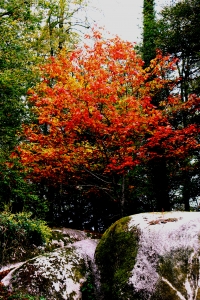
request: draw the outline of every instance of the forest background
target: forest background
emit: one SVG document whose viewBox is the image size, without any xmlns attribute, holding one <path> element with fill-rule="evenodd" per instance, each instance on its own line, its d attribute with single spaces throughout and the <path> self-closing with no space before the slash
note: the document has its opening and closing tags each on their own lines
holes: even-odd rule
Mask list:
<svg viewBox="0 0 200 300">
<path fill-rule="evenodd" d="M 184 0 L 163 9 L 160 15 L 156 18 L 153 0 L 144 0 L 143 13 L 143 36 L 141 46 L 126 42 L 118 38 L 106 39 L 95 29 L 91 35 L 86 36 L 87 44 L 80 43 L 80 29 L 91 28 L 86 14 L 84 22 L 78 19 L 78 13 L 85 10 L 88 4 L 86 0 L 67 1 L 61 0 L 44 1 L 0 0 L 0 106 L 0 213 L 8 212 L 15 214 L 22 212 L 31 212 L 32 217 L 44 220 L 51 226 L 59 226 L 103 232 L 112 223 L 123 216 L 149 211 L 190 210 L 198 207 L 200 185 L 199 180 L 200 156 L 199 152 L 200 66 L 200 35 L 199 31 L 200 5 L 199 0 Z"/>
</svg>

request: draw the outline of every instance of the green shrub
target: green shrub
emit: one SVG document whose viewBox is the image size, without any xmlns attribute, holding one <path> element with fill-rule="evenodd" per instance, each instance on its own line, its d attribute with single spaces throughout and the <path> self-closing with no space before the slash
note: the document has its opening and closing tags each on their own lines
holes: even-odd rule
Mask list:
<svg viewBox="0 0 200 300">
<path fill-rule="evenodd" d="M 0 214 L 0 264 L 9 263 L 25 259 L 31 257 L 31 253 L 36 252 L 38 246 L 42 246 L 48 242 L 51 236 L 51 232 L 50 228 L 46 225 L 44 221 L 39 220 L 35 219 L 31 219 L 31 213 L 24 213 L 12 214 L 8 212 L 4 212 Z"/>
<path fill-rule="evenodd" d="M 14 294 L 12 295 L 9 297 L 8 296 L 8 300 L 46 300 L 46 298 L 42 297 L 36 297 L 26 294 L 27 295 Z"/>
<path fill-rule="evenodd" d="M 95 293 L 95 285 L 94 278 L 90 270 L 88 270 L 89 273 L 87 279 L 82 285 L 80 291 L 81 289 L 82 295 L 82 300 L 96 300 Z"/>
</svg>

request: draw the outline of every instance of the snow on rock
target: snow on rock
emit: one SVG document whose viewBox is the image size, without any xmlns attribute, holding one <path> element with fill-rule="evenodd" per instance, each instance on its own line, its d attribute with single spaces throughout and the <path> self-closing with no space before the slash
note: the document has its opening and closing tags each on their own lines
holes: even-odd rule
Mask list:
<svg viewBox="0 0 200 300">
<path fill-rule="evenodd" d="M 146 295 L 146 299 L 151 299 L 153 293 L 156 291 L 159 280 L 163 281 L 175 291 L 177 295 L 177 299 L 185 299 L 192 300 L 196 299 L 198 288 L 200 287 L 199 276 L 195 276 L 194 264 L 198 264 L 198 273 L 199 271 L 199 264 L 200 246 L 199 242 L 200 232 L 200 212 L 169 212 L 167 213 L 149 213 L 132 216 L 129 225 L 129 229 L 136 226 L 140 227 L 140 232 L 139 247 L 135 265 L 128 283 L 133 285 L 135 290 L 138 291 L 143 290 Z M 186 265 L 188 273 L 183 280 L 181 290 L 180 292 L 172 280 L 171 281 L 163 276 L 168 273 L 160 269 L 159 264 L 164 261 L 168 264 L 177 264 L 182 265 L 182 269 L 184 268 L 182 260 L 183 256 L 186 260 Z M 173 274 L 170 274 L 169 278 L 173 278 Z M 173 266 L 171 266 L 171 271 L 173 271 Z M 181 276 L 177 271 L 177 276 Z M 161 270 L 161 275 L 159 269 Z"/>
<path fill-rule="evenodd" d="M 83 231 L 69 228 L 60 228 L 56 230 L 62 232 L 62 234 L 64 234 L 68 235 L 72 238 L 78 241 L 83 240 L 87 238 L 87 233 Z"/>
<path fill-rule="evenodd" d="M 51 241 L 51 245 L 55 248 L 61 247 L 62 248 L 77 241 L 79 241 L 87 239 L 88 237 L 86 232 L 74 229 L 66 228 L 58 228 L 52 230 L 53 236 L 53 240 Z"/>
<path fill-rule="evenodd" d="M 35 296 L 42 296 L 49 300 L 62 299 L 70 299 L 77 300 L 82 299 L 81 292 L 81 286 L 87 279 L 90 266 L 93 263 L 94 253 L 98 241 L 89 239 L 80 241 L 63 248 L 57 249 L 52 252 L 37 257 L 28 261 L 14 271 L 12 278 L 9 281 L 9 289 L 16 292 L 28 293 Z M 5 283 L 8 282 L 5 277 Z"/>
<path fill-rule="evenodd" d="M 10 283 L 11 278 L 12 280 L 12 275 L 15 271 L 17 269 L 22 266 L 25 262 L 21 262 L 13 264 L 8 264 L 8 265 L 1 268 L 0 271 L 2 272 L 7 270 L 11 270 L 10 271 L 1 281 L 1 282 L 4 286 L 8 286 Z"/>
<path fill-rule="evenodd" d="M 87 268 L 91 270 L 91 273 L 93 277 L 95 287 L 95 291 L 97 299 L 100 300 L 100 276 L 98 268 L 95 262 L 95 253 L 97 245 L 99 241 L 100 240 L 88 239 L 86 240 L 84 240 L 77 242 L 74 243 L 73 246 L 76 247 L 79 252 L 84 258 L 88 263 L 87 264 Z"/>
<path fill-rule="evenodd" d="M 104 234 L 97 247 L 95 255 L 96 262 L 101 274 L 101 292 L 103 295 L 103 299 L 112 299 L 119 300 L 124 299 L 139 300 L 200 300 L 200 212 L 173 212 L 149 213 L 143 213 L 123 218 L 112 225 Z"/>
<path fill-rule="evenodd" d="M 77 249 L 78 249 L 79 253 L 80 253 L 84 256 L 85 256 L 91 260 L 92 261 L 94 260 L 94 256 L 97 244 L 97 240 L 87 239 L 85 240 L 79 241 L 74 243 L 73 246 L 74 247 Z"/>
<path fill-rule="evenodd" d="M 29 260 L 16 268 L 4 278 L 4 282 L 11 290 L 38 297 L 42 296 L 49 300 L 62 299 L 82 300 L 81 288 L 92 274 L 96 287 L 96 295 L 98 300 L 112 299 L 119 300 L 200 300 L 200 212 L 166 212 L 162 213 L 144 213 L 123 218 L 111 225 L 99 241 L 86 238 L 86 233 L 64 231 L 66 239 L 61 239 L 58 231 L 57 241 L 64 241 L 60 248 Z"/>
</svg>

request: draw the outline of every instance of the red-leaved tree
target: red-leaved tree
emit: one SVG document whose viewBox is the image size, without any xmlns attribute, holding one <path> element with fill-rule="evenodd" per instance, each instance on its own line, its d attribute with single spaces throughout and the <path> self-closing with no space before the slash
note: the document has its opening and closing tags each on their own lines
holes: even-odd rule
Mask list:
<svg viewBox="0 0 200 300">
<path fill-rule="evenodd" d="M 167 57 L 162 57 L 160 52 L 150 66 L 144 71 L 142 59 L 135 52 L 133 44 L 123 41 L 117 37 L 109 40 L 103 40 L 98 32 L 94 32 L 93 41 L 93 46 L 80 47 L 68 54 L 64 53 L 56 58 L 51 58 L 49 62 L 41 68 L 41 83 L 28 91 L 29 98 L 36 121 L 28 125 L 24 125 L 24 141 L 18 148 L 22 163 L 30 170 L 29 175 L 30 180 L 40 181 L 47 177 L 50 184 L 68 184 L 69 180 L 74 181 L 80 187 L 82 180 L 88 176 L 96 180 L 94 184 L 87 182 L 89 188 L 103 189 L 109 191 L 121 188 L 119 199 L 115 200 L 120 202 L 122 216 L 125 199 L 124 192 L 124 181 L 128 172 L 136 166 L 156 157 L 165 157 L 165 159 L 186 157 L 189 153 L 199 147 L 197 140 L 199 129 L 194 123 L 182 128 L 175 128 L 172 121 L 174 112 L 178 110 L 191 109 L 194 105 L 194 101 L 199 104 L 199 99 L 191 96 L 187 104 L 182 104 L 177 96 L 171 95 L 165 102 L 161 102 L 162 108 L 154 107 L 150 100 L 167 84 L 172 87 L 172 83 L 165 79 L 164 73 L 174 68 L 174 61 L 169 62 Z"/>
</svg>

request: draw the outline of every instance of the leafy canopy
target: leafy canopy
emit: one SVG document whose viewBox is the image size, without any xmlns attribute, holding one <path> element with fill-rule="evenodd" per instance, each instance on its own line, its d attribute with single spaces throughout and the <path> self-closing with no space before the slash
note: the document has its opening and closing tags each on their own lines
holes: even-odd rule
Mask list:
<svg viewBox="0 0 200 300">
<path fill-rule="evenodd" d="M 134 45 L 116 38 L 108 40 L 102 40 L 100 32 L 94 32 L 92 46 L 85 45 L 65 55 L 60 55 L 56 58 L 52 58 L 41 70 L 42 81 L 33 89 L 29 89 L 29 100 L 33 106 L 33 111 L 37 117 L 35 122 L 28 126 L 24 125 L 25 142 L 18 147 L 22 162 L 30 171 L 30 177 L 38 182 L 43 178 L 48 178 L 55 182 L 67 182 L 68 175 L 73 174 L 78 178 L 85 172 L 97 172 L 102 174 L 119 173 L 125 173 L 135 166 L 156 156 L 175 157 L 184 157 L 191 149 L 195 149 L 199 146 L 196 140 L 198 129 L 193 123 L 183 129 L 175 129 L 170 122 L 173 117 L 173 111 L 188 108 L 183 106 L 177 97 L 171 95 L 161 110 L 151 104 L 151 99 L 168 81 L 162 77 L 167 70 L 174 68 L 174 61 L 168 62 L 168 57 L 164 57 L 158 52 L 156 59 L 152 60 L 149 68 L 143 69 L 143 61 L 135 52 Z M 199 104 L 199 99 L 193 97 L 187 104 L 188 106 L 196 100 Z"/>
</svg>

